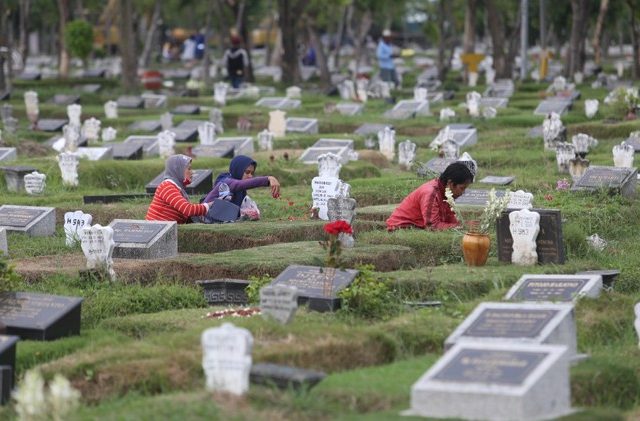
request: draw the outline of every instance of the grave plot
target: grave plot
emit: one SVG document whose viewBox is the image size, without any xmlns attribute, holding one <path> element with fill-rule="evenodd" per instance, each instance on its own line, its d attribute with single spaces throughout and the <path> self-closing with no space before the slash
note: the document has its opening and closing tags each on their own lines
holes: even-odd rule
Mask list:
<svg viewBox="0 0 640 421">
<path fill-rule="evenodd" d="M 545 116 L 553 112 L 562 115 L 568 112 L 572 105 L 571 100 L 561 99 L 548 99 L 543 101 L 538 105 L 534 111 L 534 114 L 537 115 Z"/>
<path fill-rule="evenodd" d="M 201 195 L 209 193 L 213 186 L 213 180 L 212 171 L 207 169 L 197 169 L 193 171 L 192 182 L 184 188 L 189 195 Z M 163 171 L 145 186 L 146 193 L 153 194 L 159 185 L 164 179 L 164 171 Z"/>
<path fill-rule="evenodd" d="M 217 138 L 212 146 L 215 148 L 219 148 L 222 150 L 231 148 L 234 156 L 241 155 L 251 155 L 254 153 L 253 138 L 251 137 L 223 137 L 221 138 Z"/>
<path fill-rule="evenodd" d="M 286 118 L 286 132 L 294 132 L 310 134 L 318 134 L 318 123 L 317 119 L 309 118 Z"/>
<path fill-rule="evenodd" d="M 430 115 L 429 106 L 429 101 L 401 100 L 390 110 L 384 113 L 384 117 L 395 119 L 406 119 L 419 116 L 425 116 Z"/>
<path fill-rule="evenodd" d="M 306 164 L 317 164 L 319 156 L 329 153 L 332 153 L 339 156 L 342 164 L 348 162 L 349 158 L 348 152 L 349 150 L 347 146 L 330 146 L 328 147 L 312 147 L 305 150 L 302 154 L 299 159 L 302 162 Z"/>
<path fill-rule="evenodd" d="M 143 149 L 143 155 L 146 157 L 157 157 L 159 154 L 159 149 L 158 140 L 156 136 L 128 136 L 123 143 L 126 144 L 142 145 Z"/>
</svg>

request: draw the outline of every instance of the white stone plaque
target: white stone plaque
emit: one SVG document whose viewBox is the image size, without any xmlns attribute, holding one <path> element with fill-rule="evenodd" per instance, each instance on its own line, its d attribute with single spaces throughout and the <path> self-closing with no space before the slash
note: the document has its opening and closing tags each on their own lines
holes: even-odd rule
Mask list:
<svg viewBox="0 0 640 421">
<path fill-rule="evenodd" d="M 253 342 L 253 337 L 247 329 L 235 327 L 232 323 L 224 323 L 221 327 L 208 329 L 203 332 L 201 338 L 203 353 L 202 365 L 206 376 L 206 388 L 210 391 L 221 391 L 239 395 L 246 393 L 249 387 L 249 376 L 252 363 L 251 355 Z"/>
<path fill-rule="evenodd" d="M 77 151 L 80 138 L 80 126 L 75 126 L 71 124 L 66 124 L 68 125 L 63 126 L 63 136 L 65 140 L 64 145 L 64 150 L 67 152 L 73 152 Z"/>
<path fill-rule="evenodd" d="M 214 123 L 209 122 L 205 122 L 198 127 L 198 132 L 201 145 L 211 145 L 215 142 L 216 138 L 216 127 Z"/>
<path fill-rule="evenodd" d="M 78 171 L 79 157 L 76 153 L 70 152 L 63 152 L 57 156 L 58 164 L 61 171 L 62 178 L 63 184 L 69 186 L 74 187 L 78 187 Z"/>
<path fill-rule="evenodd" d="M 69 120 L 69 125 L 79 128 L 81 127 L 81 122 L 82 106 L 78 104 L 71 104 L 67 106 L 67 113 Z"/>
<path fill-rule="evenodd" d="M 214 99 L 215 103 L 223 107 L 226 103 L 226 97 L 229 86 L 227 83 L 221 82 L 219 82 L 214 84 Z"/>
<path fill-rule="evenodd" d="M 98 141 L 99 137 L 101 126 L 100 120 L 98 120 L 92 117 L 92 118 L 85 120 L 82 128 L 82 132 L 85 138 L 86 138 L 90 141 Z"/>
<path fill-rule="evenodd" d="M 276 110 L 269 112 L 269 117 L 268 130 L 273 133 L 275 138 L 284 137 L 286 128 L 286 112 L 279 110 Z"/>
<path fill-rule="evenodd" d="M 341 160 L 339 156 L 335 154 L 331 153 L 327 153 L 319 156 L 318 159 L 318 169 L 319 177 L 339 178 L 339 175 L 341 167 Z"/>
<path fill-rule="evenodd" d="M 416 152 L 416 144 L 410 140 L 406 140 L 398 144 L 398 164 L 405 169 L 409 170 L 413 164 L 415 160 Z"/>
<path fill-rule="evenodd" d="M 106 119 L 117 119 L 118 117 L 118 105 L 116 101 L 110 100 L 111 101 L 107 101 L 104 105 L 104 110 Z"/>
<path fill-rule="evenodd" d="M 172 128 L 173 128 L 173 116 L 170 112 L 166 112 L 161 115 L 160 120 L 162 130 L 168 130 Z"/>
<path fill-rule="evenodd" d="M 480 103 L 481 95 L 477 92 L 473 91 L 466 94 L 466 104 L 468 112 L 471 117 L 480 117 Z"/>
<path fill-rule="evenodd" d="M 393 161 L 395 154 L 395 130 L 387 126 L 382 130 L 378 132 L 379 147 L 380 151 L 389 161 Z"/>
<path fill-rule="evenodd" d="M 102 130 L 101 135 L 102 141 L 105 142 L 111 142 L 115 140 L 117 135 L 117 130 L 112 127 L 106 127 L 106 128 Z"/>
<path fill-rule="evenodd" d="M 613 154 L 614 167 L 621 167 L 632 168 L 633 166 L 635 150 L 633 146 L 629 145 L 623 142 L 619 145 L 615 145 L 612 150 Z"/>
<path fill-rule="evenodd" d="M 511 193 L 510 196 L 510 200 L 506 208 L 513 209 L 531 209 L 533 200 L 533 194 L 522 190 L 518 190 Z"/>
<path fill-rule="evenodd" d="M 596 99 L 588 99 L 586 100 L 585 101 L 585 113 L 587 117 L 587 118 L 591 119 L 592 118 L 597 114 L 599 106 L 599 101 Z"/>
<path fill-rule="evenodd" d="M 115 245 L 114 238 L 114 232 L 112 228 L 108 226 L 104 227 L 98 224 L 91 226 L 87 226 L 79 230 L 81 246 L 87 260 L 87 269 L 96 269 L 105 270 L 109 275 L 112 281 L 115 281 L 115 273 L 113 269 L 113 263 L 112 256 Z"/>
<path fill-rule="evenodd" d="M 327 177 L 319 176 L 312 179 L 312 192 L 313 208 L 317 208 L 319 218 L 323 220 L 328 220 L 328 199 L 336 197 L 340 195 L 340 192 L 346 187 L 343 187 L 344 183 L 338 178 L 334 177 Z"/>
<path fill-rule="evenodd" d="M 42 194 L 46 186 L 46 175 L 38 172 L 39 171 L 33 171 L 32 173 L 24 176 L 24 187 L 26 192 L 30 195 L 37 195 Z"/>
<path fill-rule="evenodd" d="M 509 218 L 510 224 L 509 228 L 513 239 L 513 244 L 512 263 L 519 265 L 535 265 L 538 260 L 536 240 L 540 229 L 540 214 L 536 212 L 532 212 L 527 209 L 523 209 L 519 211 L 514 211 L 509 214 Z"/>
<path fill-rule="evenodd" d="M 66 247 L 73 247 L 80 239 L 80 230 L 87 227 L 90 227 L 92 223 L 92 215 L 85 213 L 80 210 L 72 212 L 66 212 L 64 216 L 64 228 L 66 239 Z"/>
<path fill-rule="evenodd" d="M 292 86 L 286 89 L 286 97 L 291 98 L 297 99 L 301 98 L 301 89 L 296 86 Z"/>
<path fill-rule="evenodd" d="M 170 156 L 175 154 L 175 137 L 176 137 L 175 133 L 167 130 L 161 132 L 157 135 L 159 150 L 159 156 L 166 159 Z"/>
</svg>

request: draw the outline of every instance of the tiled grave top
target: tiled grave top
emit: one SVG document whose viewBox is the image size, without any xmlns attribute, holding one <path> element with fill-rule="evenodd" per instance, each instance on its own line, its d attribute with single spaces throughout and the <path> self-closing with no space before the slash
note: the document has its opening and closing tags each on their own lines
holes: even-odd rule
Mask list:
<svg viewBox="0 0 640 421">
<path fill-rule="evenodd" d="M 222 138 L 218 138 L 214 141 L 213 146 L 224 145 L 228 145 L 232 147 L 235 155 L 250 155 L 254 152 L 253 143 L 253 137 L 224 137 Z"/>
<path fill-rule="evenodd" d="M 163 107 L 166 105 L 167 99 L 167 95 L 162 95 L 147 93 L 140 95 L 144 102 L 144 108 L 148 108 L 151 109 Z"/>
<path fill-rule="evenodd" d="M 174 128 L 179 129 L 192 129 L 197 131 L 198 127 L 207 121 L 205 120 L 184 120 Z"/>
<path fill-rule="evenodd" d="M 56 94 L 51 98 L 50 102 L 51 102 L 57 105 L 64 105 L 62 106 L 73 104 L 78 104 L 80 101 L 80 96 L 75 94 Z"/>
<path fill-rule="evenodd" d="M 349 161 L 348 154 L 349 149 L 345 146 L 339 146 L 335 147 L 321 147 L 319 148 L 313 147 L 306 149 L 300 157 L 299 160 L 306 164 L 316 164 L 319 156 L 330 152 L 340 156 L 342 165 L 343 164 Z"/>
<path fill-rule="evenodd" d="M 313 118 L 290 117 L 286 119 L 286 131 L 290 132 L 313 133 L 317 133 L 318 129 L 318 120 Z"/>
<path fill-rule="evenodd" d="M 384 113 L 385 117 L 402 119 L 412 117 L 419 115 L 429 115 L 429 101 L 407 100 L 401 100 L 390 110 Z"/>
<path fill-rule="evenodd" d="M 598 297 L 602 288 L 602 279 L 601 275 L 592 274 L 568 275 L 541 275 L 525 274 L 518 281 L 509 291 L 505 297 L 506 300 L 519 301 L 538 301 L 569 302 L 574 301 L 583 296 L 594 298 Z"/>
<path fill-rule="evenodd" d="M 234 146 L 230 144 L 224 144 L 220 143 L 215 145 L 199 145 L 192 148 L 192 153 L 197 157 L 211 157 L 228 158 L 233 157 L 234 153 Z"/>
<path fill-rule="evenodd" d="M 6 162 L 14 160 L 17 158 L 17 154 L 16 149 L 15 147 L 0 147 L 0 161 Z"/>
<path fill-rule="evenodd" d="M 362 125 L 353 133 L 364 136 L 369 135 L 377 135 L 378 132 L 389 126 L 388 124 L 386 124 L 366 123 Z"/>
<path fill-rule="evenodd" d="M 466 206 L 475 206 L 484 207 L 488 203 L 489 197 L 489 190 L 474 189 L 466 189 L 464 193 L 455 200 L 456 204 Z M 504 190 L 496 190 L 496 196 L 500 197 L 504 196 L 505 192 Z"/>
<path fill-rule="evenodd" d="M 117 100 L 118 107 L 123 108 L 144 108 L 144 99 L 139 96 L 120 96 Z"/>
<path fill-rule="evenodd" d="M 40 119 L 37 123 L 37 128 L 38 130 L 50 132 L 61 131 L 64 125 L 69 121 L 65 119 Z"/>
<path fill-rule="evenodd" d="M 596 190 L 602 188 L 621 189 L 623 194 L 625 187 L 630 183 L 632 188 L 635 186 L 637 171 L 635 168 L 612 167 L 603 166 L 589 166 L 581 178 L 574 183 L 571 190 Z M 635 192 L 635 188 L 633 188 L 631 193 Z"/>
<path fill-rule="evenodd" d="M 361 112 L 363 108 L 363 105 L 359 103 L 337 103 L 336 108 L 340 114 L 345 115 L 352 116 L 350 115 L 355 115 Z"/>
<path fill-rule="evenodd" d="M 341 139 L 323 138 L 319 138 L 312 146 L 313 148 L 328 147 L 346 147 L 351 150 L 355 149 L 354 148 L 354 141 L 350 139 Z"/>
<path fill-rule="evenodd" d="M 109 225 L 114 231 L 114 237 L 115 247 L 113 253 L 113 258 L 146 259 L 158 259 L 172 257 L 177 255 L 177 223 L 173 221 L 152 221 L 120 219 L 115 219 Z"/>
<path fill-rule="evenodd" d="M 561 115 L 567 112 L 570 108 L 572 104 L 571 100 L 564 99 L 558 98 L 560 99 L 548 99 L 543 101 L 538 105 L 534 111 L 534 115 L 540 115 L 545 116 L 552 112 L 554 112 Z"/>
<path fill-rule="evenodd" d="M 174 114 L 182 114 L 193 115 L 200 114 L 200 106 L 196 105 L 183 104 L 185 105 L 180 105 L 174 108 L 171 112 Z"/>
<path fill-rule="evenodd" d="M 507 107 L 508 103 L 508 99 L 507 98 L 497 97 L 482 97 L 480 100 L 480 105 L 484 107 L 503 108 Z"/>
<path fill-rule="evenodd" d="M 196 140 L 198 134 L 197 129 L 189 128 L 174 127 L 168 130 L 175 134 L 175 142 L 192 142 Z"/>
<path fill-rule="evenodd" d="M 131 142 L 129 143 L 116 143 L 112 144 L 112 153 L 113 159 L 117 159 L 134 160 L 142 159 L 144 146 L 142 143 L 137 143 Z"/>
</svg>

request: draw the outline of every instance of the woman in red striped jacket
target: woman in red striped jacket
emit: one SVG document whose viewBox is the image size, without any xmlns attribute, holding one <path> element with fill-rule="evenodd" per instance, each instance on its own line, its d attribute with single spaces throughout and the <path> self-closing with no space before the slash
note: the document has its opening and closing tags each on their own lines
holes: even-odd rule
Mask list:
<svg viewBox="0 0 640 421">
<path fill-rule="evenodd" d="M 159 221 L 175 221 L 180 224 L 190 222 L 192 216 L 202 216 L 206 215 L 212 203 L 193 204 L 189 202 L 185 187 L 191 183 L 192 173 L 191 158 L 185 155 L 172 155 L 167 160 L 165 166 L 164 180 L 159 185 L 155 192 L 154 197 L 150 205 L 145 219 Z"/>
</svg>

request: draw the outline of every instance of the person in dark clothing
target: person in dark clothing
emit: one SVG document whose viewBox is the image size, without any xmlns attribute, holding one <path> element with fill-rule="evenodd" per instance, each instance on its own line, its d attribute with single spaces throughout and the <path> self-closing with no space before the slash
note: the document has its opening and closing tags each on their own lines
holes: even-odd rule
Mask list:
<svg viewBox="0 0 640 421">
<path fill-rule="evenodd" d="M 227 70 L 228 77 L 230 80 L 232 87 L 237 89 L 243 83 L 245 74 L 249 63 L 247 51 L 241 47 L 241 38 L 236 35 L 231 35 L 231 47 L 225 51 L 222 61 Z"/>
</svg>

